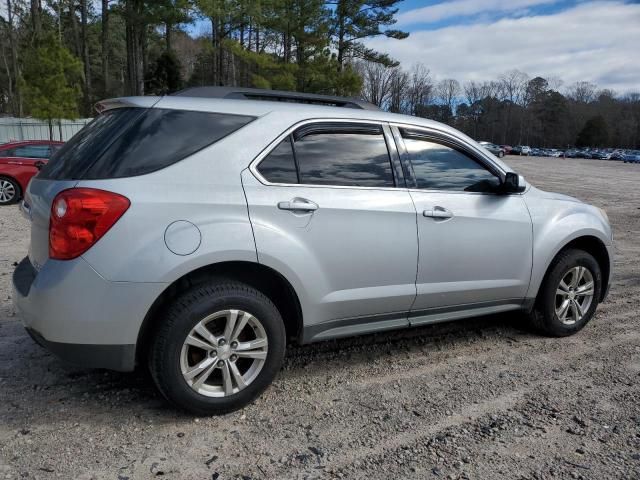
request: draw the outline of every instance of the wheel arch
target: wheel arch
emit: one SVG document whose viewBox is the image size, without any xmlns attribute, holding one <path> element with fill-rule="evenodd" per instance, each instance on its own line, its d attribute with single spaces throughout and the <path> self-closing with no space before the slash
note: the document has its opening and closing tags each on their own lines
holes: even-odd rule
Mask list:
<svg viewBox="0 0 640 480">
<path fill-rule="evenodd" d="M 153 303 L 146 315 L 139 331 L 136 346 L 136 356 L 138 363 L 145 360 L 150 341 L 159 325 L 158 317 L 161 311 L 168 306 L 170 302 L 183 292 L 194 286 L 205 282 L 216 277 L 239 281 L 247 284 L 260 291 L 272 300 L 280 312 L 284 322 L 288 341 L 299 342 L 302 334 L 303 320 L 301 305 L 298 295 L 292 285 L 283 275 L 272 268 L 259 263 L 247 261 L 225 261 L 200 267 L 183 275 L 168 286 Z"/>
<path fill-rule="evenodd" d="M 546 270 L 540 285 L 543 285 L 553 265 L 556 258 L 563 252 L 569 249 L 579 249 L 585 251 L 594 257 L 601 269 L 603 283 L 599 301 L 604 300 L 608 289 L 608 283 L 610 278 L 611 266 L 611 260 L 606 246 L 600 238 L 592 235 L 583 235 L 572 239 L 559 248 L 547 266 Z"/>
</svg>

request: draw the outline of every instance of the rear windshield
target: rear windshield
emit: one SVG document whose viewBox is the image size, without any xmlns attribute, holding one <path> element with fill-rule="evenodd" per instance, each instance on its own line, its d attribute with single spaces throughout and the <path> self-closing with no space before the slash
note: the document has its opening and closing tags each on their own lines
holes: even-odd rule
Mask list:
<svg viewBox="0 0 640 480">
<path fill-rule="evenodd" d="M 108 111 L 100 115 L 79 132 L 57 152 L 39 174 L 39 178 L 58 179 L 99 179 L 129 177 L 149 173 L 169 166 L 218 141 L 252 121 L 254 117 L 226 114 L 165 109 L 120 108 Z"/>
</svg>

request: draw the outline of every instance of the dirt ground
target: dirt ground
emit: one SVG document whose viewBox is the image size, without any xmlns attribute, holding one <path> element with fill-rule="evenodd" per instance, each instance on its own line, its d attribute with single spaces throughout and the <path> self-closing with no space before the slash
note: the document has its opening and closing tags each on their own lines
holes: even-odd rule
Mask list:
<svg viewBox="0 0 640 480">
<path fill-rule="evenodd" d="M 507 162 L 539 188 L 570 194 L 607 210 L 614 228 L 616 245 L 615 278 L 609 298 L 583 332 L 566 339 L 541 338 L 519 327 L 520 316 L 510 314 L 293 348 L 288 351 L 285 367 L 275 384 L 255 403 L 241 411 L 221 417 L 195 419 L 169 408 L 144 373 L 124 374 L 67 366 L 35 344 L 25 333 L 12 304 L 10 282 L 13 265 L 28 252 L 28 226 L 15 207 L 0 208 L 0 478 L 193 479 L 321 478 L 568 479 L 640 479 L 640 166 L 608 161 L 507 157 Z"/>
</svg>

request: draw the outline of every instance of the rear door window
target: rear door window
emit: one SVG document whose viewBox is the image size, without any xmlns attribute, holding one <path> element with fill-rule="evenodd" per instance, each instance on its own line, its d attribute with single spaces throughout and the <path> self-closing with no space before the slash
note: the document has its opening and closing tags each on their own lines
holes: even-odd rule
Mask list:
<svg viewBox="0 0 640 480">
<path fill-rule="evenodd" d="M 302 129 L 294 134 L 295 140 L 294 146 L 301 184 L 372 187 L 395 187 L 390 157 L 382 130 L 379 125 L 364 125 L 336 127 L 326 127 L 316 124 Z"/>
<path fill-rule="evenodd" d="M 43 178 L 68 179 L 98 179 L 127 177 L 145 174 L 167 167 L 218 141 L 252 121 L 254 117 L 226 114 L 165 109 L 124 108 L 105 112 L 82 130 L 57 152 L 41 174 Z"/>
</svg>

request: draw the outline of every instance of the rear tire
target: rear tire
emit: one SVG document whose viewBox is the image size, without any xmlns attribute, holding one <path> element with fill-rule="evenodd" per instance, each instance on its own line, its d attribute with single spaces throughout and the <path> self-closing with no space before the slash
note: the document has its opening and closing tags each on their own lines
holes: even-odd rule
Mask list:
<svg viewBox="0 0 640 480">
<path fill-rule="evenodd" d="M 286 346 L 285 328 L 280 313 L 270 299 L 257 290 L 243 283 L 226 279 L 217 279 L 204 284 L 194 286 L 175 300 L 163 316 L 160 327 L 153 339 L 149 354 L 149 370 L 160 391 L 173 405 L 197 415 L 210 415 L 227 413 L 243 407 L 258 397 L 274 380 L 282 365 Z"/>
<path fill-rule="evenodd" d="M 20 199 L 21 195 L 21 189 L 19 184 L 13 179 L 8 177 L 0 176 L 0 205 L 8 205 L 12 204 L 16 202 Z"/>
<path fill-rule="evenodd" d="M 574 334 L 581 330 L 591 319 L 597 307 L 601 295 L 602 281 L 602 275 L 599 265 L 592 255 L 585 251 L 577 249 L 569 249 L 559 253 L 552 263 L 538 294 L 533 310 L 528 316 L 529 323 L 538 332 L 545 335 L 555 337 L 561 337 Z"/>
</svg>

